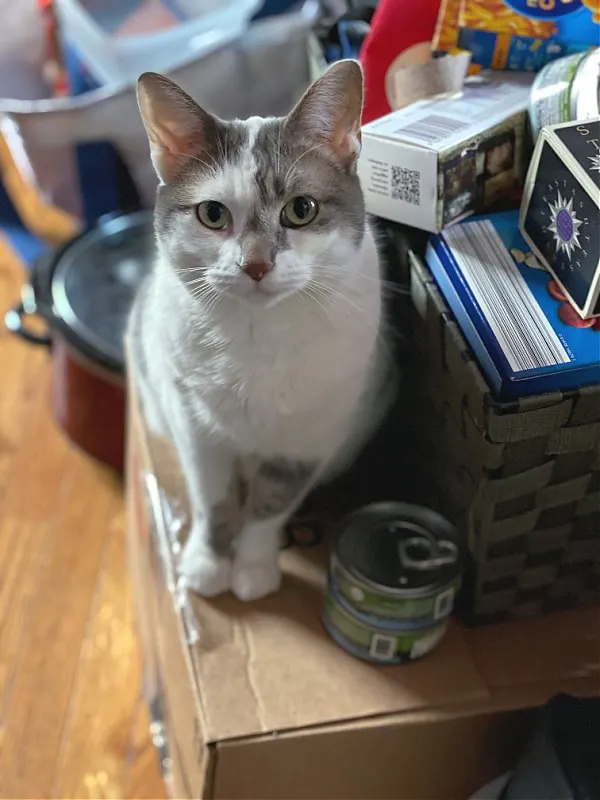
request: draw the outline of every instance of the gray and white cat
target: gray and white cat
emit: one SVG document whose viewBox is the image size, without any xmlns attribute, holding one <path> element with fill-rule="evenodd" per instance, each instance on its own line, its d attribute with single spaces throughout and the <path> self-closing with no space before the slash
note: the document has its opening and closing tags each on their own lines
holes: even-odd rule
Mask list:
<svg viewBox="0 0 600 800">
<path fill-rule="evenodd" d="M 128 332 L 140 370 L 142 401 L 150 428 L 172 438 L 179 454 L 193 512 L 191 531 L 179 567 L 191 588 L 208 597 L 230 590 L 241 600 L 253 600 L 279 589 L 279 531 L 315 484 L 346 464 L 381 418 L 391 387 L 384 364 L 381 286 L 378 253 L 366 216 L 356 165 L 360 147 L 362 73 L 356 61 L 337 62 L 307 92 L 287 118 L 252 118 L 225 122 L 210 115 L 167 78 L 149 72 L 139 79 L 138 98 L 159 180 L 155 217 L 158 257 L 152 275 L 136 301 Z"/>
</svg>

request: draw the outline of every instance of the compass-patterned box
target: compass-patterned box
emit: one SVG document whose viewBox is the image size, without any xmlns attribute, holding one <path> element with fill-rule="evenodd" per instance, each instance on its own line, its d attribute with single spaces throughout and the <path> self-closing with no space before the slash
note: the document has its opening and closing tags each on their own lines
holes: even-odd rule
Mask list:
<svg viewBox="0 0 600 800">
<path fill-rule="evenodd" d="M 544 128 L 538 141 L 527 177 L 520 218 L 521 233 L 534 252 L 553 275 L 566 297 L 583 319 L 600 316 L 600 119 L 584 122 L 571 122 Z"/>
</svg>

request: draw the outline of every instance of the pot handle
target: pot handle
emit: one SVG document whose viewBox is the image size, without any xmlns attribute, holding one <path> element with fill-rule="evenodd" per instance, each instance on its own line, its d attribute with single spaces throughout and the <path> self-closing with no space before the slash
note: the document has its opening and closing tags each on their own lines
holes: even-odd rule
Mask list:
<svg viewBox="0 0 600 800">
<path fill-rule="evenodd" d="M 11 309 L 5 314 L 4 321 L 6 328 L 12 333 L 16 334 L 29 343 L 49 347 L 51 344 L 51 337 L 49 333 L 37 333 L 29 329 L 24 323 L 24 317 L 33 314 L 37 311 L 33 297 L 33 292 L 30 287 L 24 287 L 21 302 Z"/>
</svg>

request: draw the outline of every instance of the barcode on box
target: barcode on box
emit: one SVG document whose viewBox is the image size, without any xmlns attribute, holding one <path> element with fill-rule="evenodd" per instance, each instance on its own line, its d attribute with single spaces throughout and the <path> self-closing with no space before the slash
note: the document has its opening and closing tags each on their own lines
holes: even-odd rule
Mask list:
<svg viewBox="0 0 600 800">
<path fill-rule="evenodd" d="M 412 170 L 397 166 L 391 166 L 391 193 L 392 199 L 399 200 L 416 205 L 420 205 L 420 172 L 417 170 Z"/>
<path fill-rule="evenodd" d="M 396 651 L 396 638 L 380 634 L 374 634 L 371 641 L 370 650 L 370 654 L 373 658 L 384 661 L 388 661 L 394 658 Z"/>
<path fill-rule="evenodd" d="M 447 138 L 464 129 L 469 127 L 469 122 L 454 119 L 439 115 L 432 114 L 398 129 L 394 132 L 405 136 L 409 136 L 426 144 L 433 144 L 442 141 Z"/>
<path fill-rule="evenodd" d="M 498 233 L 490 221 L 484 220 L 466 223 L 447 229 L 443 235 L 481 311 L 503 352 L 511 368 L 515 372 L 570 363 L 570 358 L 558 336 L 541 310 Z"/>
</svg>

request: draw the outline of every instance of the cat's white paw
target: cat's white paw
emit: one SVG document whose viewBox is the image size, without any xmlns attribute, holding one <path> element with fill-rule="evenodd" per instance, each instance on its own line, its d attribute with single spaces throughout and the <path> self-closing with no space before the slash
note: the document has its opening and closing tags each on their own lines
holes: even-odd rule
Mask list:
<svg viewBox="0 0 600 800">
<path fill-rule="evenodd" d="M 281 573 L 277 560 L 254 562 L 248 562 L 237 559 L 234 563 L 231 584 L 231 590 L 238 599 L 247 602 L 261 598 L 278 591 L 281 583 Z"/>
<path fill-rule="evenodd" d="M 209 552 L 186 546 L 183 551 L 179 567 L 179 573 L 184 578 L 186 586 L 191 590 L 205 597 L 211 598 L 226 592 L 231 588 L 232 566 L 230 559 L 219 557 Z"/>
</svg>

